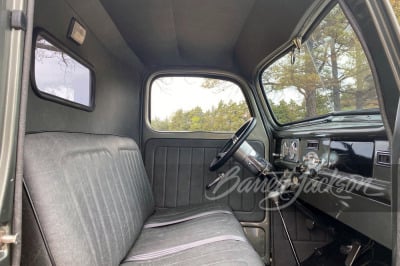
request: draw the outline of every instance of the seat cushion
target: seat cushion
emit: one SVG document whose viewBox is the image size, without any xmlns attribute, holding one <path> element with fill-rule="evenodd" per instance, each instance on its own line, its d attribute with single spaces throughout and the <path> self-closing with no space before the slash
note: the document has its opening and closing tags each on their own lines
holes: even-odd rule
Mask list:
<svg viewBox="0 0 400 266">
<path fill-rule="evenodd" d="M 219 252 L 232 256 L 231 251 L 232 245 L 238 245 L 243 251 L 249 255 L 247 259 L 253 263 L 247 265 L 262 265 L 258 255 L 251 247 L 244 234 L 242 227 L 233 214 L 225 213 L 216 213 L 214 214 L 200 217 L 180 223 L 161 227 L 143 229 L 138 239 L 126 258 L 126 262 L 141 264 L 149 264 L 158 262 L 161 265 L 167 265 L 177 263 L 182 263 L 189 258 L 185 258 L 182 262 L 173 260 L 185 257 L 185 254 L 199 253 L 206 252 L 209 260 L 216 262 L 219 260 Z M 208 249 L 209 244 L 215 247 L 220 251 L 214 252 Z M 236 255 L 235 260 L 242 261 L 246 261 L 244 257 Z"/>
<path fill-rule="evenodd" d="M 157 208 L 154 214 L 149 217 L 144 226 L 146 228 L 151 228 L 164 226 L 172 224 L 175 224 L 202 217 L 207 216 L 211 216 L 215 214 L 225 213 L 226 214 L 232 214 L 232 210 L 225 204 L 219 203 L 203 203 L 205 204 L 200 204 L 188 206 L 172 208 Z"/>
<path fill-rule="evenodd" d="M 128 254 L 127 258 L 144 254 L 153 253 L 173 247 L 180 246 L 198 241 L 220 236 L 232 236 L 245 241 L 246 239 L 241 226 L 232 214 L 213 214 L 215 215 L 200 217 L 192 220 L 177 224 L 154 228 L 143 229 L 133 248 Z"/>
<path fill-rule="evenodd" d="M 204 266 L 208 265 L 221 266 L 233 266 L 237 265 L 244 266 L 246 265 L 251 266 L 261 266 L 265 265 L 260 259 L 258 255 L 251 246 L 247 243 L 239 241 L 228 240 L 226 241 L 216 242 L 190 249 L 180 252 L 149 260 L 143 261 L 124 262 L 121 266 L 142 266 L 169 265 L 180 266 L 178 265 L 187 266 L 187 265 L 194 266 Z"/>
</svg>

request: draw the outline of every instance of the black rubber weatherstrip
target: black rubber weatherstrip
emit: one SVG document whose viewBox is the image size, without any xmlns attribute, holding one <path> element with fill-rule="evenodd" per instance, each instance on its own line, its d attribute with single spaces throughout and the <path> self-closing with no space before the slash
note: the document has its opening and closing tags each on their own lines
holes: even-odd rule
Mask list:
<svg viewBox="0 0 400 266">
<path fill-rule="evenodd" d="M 32 199 L 26 184 L 24 180 L 23 181 L 23 186 L 26 193 L 32 210 L 41 235 L 43 241 L 51 263 L 54 266 L 56 265 L 54 258 L 52 255 L 49 244 L 48 243 L 46 238 L 42 227 L 38 216 Z"/>
</svg>

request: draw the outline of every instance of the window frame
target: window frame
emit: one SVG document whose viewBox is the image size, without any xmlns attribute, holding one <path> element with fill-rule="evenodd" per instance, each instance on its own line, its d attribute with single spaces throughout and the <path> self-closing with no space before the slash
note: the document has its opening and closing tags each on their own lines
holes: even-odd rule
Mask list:
<svg viewBox="0 0 400 266">
<path fill-rule="evenodd" d="M 60 41 L 44 29 L 40 28 L 35 28 L 33 36 L 32 49 L 31 72 L 31 80 L 32 88 L 36 95 L 41 98 L 45 100 L 50 101 L 66 106 L 78 109 L 89 112 L 93 112 L 95 109 L 95 80 L 96 78 L 94 68 L 92 65 L 79 56 Z M 35 58 L 36 60 L 35 52 L 37 39 L 39 35 L 54 46 L 65 53 L 73 59 L 88 69 L 90 74 L 89 79 L 90 77 L 89 92 L 90 96 L 89 101 L 89 106 L 72 101 L 41 91 L 38 87 L 36 82 L 35 69 Z"/>
<path fill-rule="evenodd" d="M 332 116 L 355 115 L 363 114 L 368 115 L 380 114 L 380 106 L 377 110 L 371 109 L 347 111 L 333 112 L 317 116 L 284 123 L 279 122 L 270 104 L 263 85 L 262 82 L 262 76 L 265 71 L 277 61 L 288 55 L 295 46 L 292 42 L 276 53 L 272 60 L 267 61 L 259 70 L 257 75 L 258 79 L 258 83 L 261 89 L 262 96 L 263 96 L 269 113 L 273 121 L 280 129 L 289 126 L 301 126 L 307 123 L 317 123 L 320 121 Z M 375 88 L 378 95 L 380 87 L 377 78 L 376 70 L 372 59 L 370 53 L 359 29 L 360 27 L 352 17 L 348 13 L 345 6 L 343 6 L 340 0 L 338 1 L 333 1 L 324 7 L 322 11 L 318 15 L 316 19 L 312 22 L 303 35 L 302 43 L 306 42 L 314 31 L 331 11 L 336 5 L 338 5 L 347 19 L 355 35 L 359 41 L 362 48 L 367 59 L 374 81 Z M 379 106 L 382 103 L 378 102 Z"/>
<path fill-rule="evenodd" d="M 216 79 L 230 82 L 234 84 L 239 88 L 242 93 L 244 98 L 251 117 L 255 117 L 255 113 L 252 105 L 250 104 L 249 97 L 240 82 L 233 78 L 228 76 L 215 74 L 199 73 L 195 71 L 194 72 L 189 70 L 190 71 L 185 71 L 169 72 L 161 72 L 150 76 L 147 83 L 147 95 L 145 99 L 145 117 L 147 128 L 153 132 L 160 133 L 179 133 L 177 134 L 186 133 L 202 133 L 225 134 L 231 134 L 235 132 L 231 131 L 217 131 L 209 130 L 187 131 L 184 130 L 176 131 L 171 130 L 167 131 L 158 130 L 153 128 L 151 122 L 151 106 L 152 88 L 153 84 L 157 79 L 165 77 L 190 77 L 205 78 Z"/>
</svg>

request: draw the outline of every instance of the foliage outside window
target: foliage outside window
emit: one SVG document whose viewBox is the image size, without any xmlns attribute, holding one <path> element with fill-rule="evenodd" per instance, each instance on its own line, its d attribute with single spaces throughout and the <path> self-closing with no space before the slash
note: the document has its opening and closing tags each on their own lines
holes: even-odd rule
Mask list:
<svg viewBox="0 0 400 266">
<path fill-rule="evenodd" d="M 390 2 L 393 8 L 395 14 L 399 22 L 400 22 L 400 0 L 390 0 Z"/>
<path fill-rule="evenodd" d="M 374 109 L 379 107 L 373 78 L 367 58 L 355 33 L 340 7 L 336 5 L 314 30 L 310 37 L 303 44 L 300 50 L 296 49 L 294 53 L 295 61 L 292 65 L 292 54 L 286 55 L 276 61 L 264 71 L 261 78 L 265 92 L 272 110 L 278 122 L 287 123 L 328 114 L 334 112 Z"/>
<path fill-rule="evenodd" d="M 34 74 L 35 84 L 40 94 L 45 97 L 54 100 L 60 101 L 85 108 L 91 108 L 93 104 L 92 102 L 91 73 L 89 69 L 62 50 L 40 35 L 38 35 L 36 39 L 35 50 L 35 57 Z"/>
<path fill-rule="evenodd" d="M 153 82 L 151 87 L 150 118 L 151 127 L 156 130 L 161 131 L 201 131 L 232 132 L 236 131 L 244 122 L 250 118 L 250 113 L 241 89 L 234 83 L 225 80 L 197 77 L 179 77 L 160 77 Z"/>
</svg>

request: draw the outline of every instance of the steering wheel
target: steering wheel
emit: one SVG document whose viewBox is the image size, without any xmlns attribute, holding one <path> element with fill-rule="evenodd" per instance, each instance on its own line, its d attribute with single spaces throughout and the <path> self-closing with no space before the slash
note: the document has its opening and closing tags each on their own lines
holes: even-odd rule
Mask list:
<svg viewBox="0 0 400 266">
<path fill-rule="evenodd" d="M 252 117 L 242 125 L 236 133 L 230 138 L 210 164 L 209 169 L 211 171 L 215 171 L 224 165 L 233 155 L 243 143 L 255 127 L 256 123 L 256 118 Z"/>
</svg>

